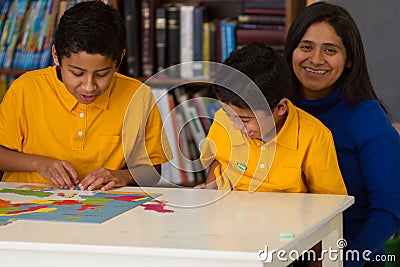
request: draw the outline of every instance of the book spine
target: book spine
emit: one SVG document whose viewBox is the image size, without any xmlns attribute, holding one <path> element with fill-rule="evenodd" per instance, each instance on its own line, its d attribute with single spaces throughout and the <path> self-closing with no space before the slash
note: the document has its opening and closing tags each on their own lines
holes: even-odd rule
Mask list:
<svg viewBox="0 0 400 267">
<path fill-rule="evenodd" d="M 194 8 L 193 21 L 193 62 L 194 60 L 193 67 L 193 75 L 196 76 L 202 76 L 203 74 L 203 65 L 195 61 L 202 61 L 203 57 L 203 24 L 204 20 L 205 12 L 204 6 L 198 6 Z"/>
<path fill-rule="evenodd" d="M 126 54 L 126 61 L 127 75 L 133 77 L 137 77 L 141 75 L 140 47 L 141 43 L 140 38 L 140 31 L 141 27 L 140 20 L 140 0 L 131 0 L 129 1 L 124 1 L 124 16 L 126 31 L 126 45 L 127 49 Z"/>
<path fill-rule="evenodd" d="M 256 15 L 239 15 L 238 18 L 238 23 L 260 24 L 282 25 L 286 24 L 285 23 L 285 18 L 284 16 Z"/>
<path fill-rule="evenodd" d="M 173 95 L 169 95 L 168 97 L 170 109 L 170 114 L 169 114 L 171 118 L 174 132 L 174 136 L 177 153 L 176 158 L 174 154 L 174 159 L 178 158 L 177 159 L 179 164 L 176 165 L 175 168 L 179 168 L 180 175 L 181 179 L 181 184 L 183 185 L 187 184 L 187 179 L 186 174 L 184 171 L 185 168 L 184 163 L 183 153 L 180 150 L 179 139 L 180 131 L 177 119 L 177 115 L 175 107 L 175 101 Z"/>
<path fill-rule="evenodd" d="M 11 31 L 11 22 L 15 13 L 16 7 L 16 1 L 12 1 L 12 4 L 10 1 L 10 5 L 7 16 L 2 33 L 1 32 L 0 45 L 0 66 L 4 68 L 4 60 L 7 47 L 7 41 Z"/>
<path fill-rule="evenodd" d="M 52 46 L 58 18 L 58 14 L 60 6 L 60 0 L 53 0 L 52 9 L 51 7 L 51 12 L 48 17 L 49 18 L 47 22 L 48 24 L 45 36 L 43 40 L 43 46 L 40 51 L 41 51 L 38 56 L 35 67 L 40 66 L 38 67 L 43 68 L 49 66 L 52 59 L 51 54 L 51 46 Z"/>
<path fill-rule="evenodd" d="M 246 29 L 238 28 L 236 31 L 237 45 L 243 45 L 248 44 L 255 41 L 263 43 L 270 45 L 284 45 L 285 39 L 285 34 L 286 34 L 284 30 L 275 30 L 253 29 Z"/>
<path fill-rule="evenodd" d="M 5 0 L 3 3 L 2 7 L 1 5 L 0 18 L 0 33 L 2 33 L 5 23 L 7 16 L 8 10 L 10 6 L 11 2 L 11 0 Z"/>
<path fill-rule="evenodd" d="M 225 25 L 226 37 L 226 51 L 225 56 L 228 57 L 230 56 L 230 53 L 236 50 L 236 39 L 235 34 L 236 22 L 234 21 L 227 21 Z"/>
<path fill-rule="evenodd" d="M 281 16 L 285 16 L 285 9 L 276 9 L 258 8 L 244 8 L 243 10 L 243 14 L 252 15 L 264 15 Z"/>
<path fill-rule="evenodd" d="M 167 162 L 163 164 L 162 163 L 163 177 L 169 181 L 174 184 L 180 184 L 182 181 L 180 169 L 179 167 L 178 146 L 176 142 L 175 133 L 172 118 L 170 115 L 171 111 L 169 100 L 168 90 L 164 88 L 153 88 L 152 91 L 154 95 L 163 123 L 163 130 L 167 136 L 173 156 L 174 157 Z"/>
<path fill-rule="evenodd" d="M 202 30 L 202 43 L 203 41 L 202 48 L 202 61 L 204 61 L 203 66 L 203 75 L 208 76 L 210 75 L 210 67 L 208 62 L 211 60 L 211 50 L 210 31 L 210 23 L 208 22 L 203 22 Z"/>
<path fill-rule="evenodd" d="M 223 62 L 226 58 L 226 22 L 225 20 L 221 20 L 219 24 L 219 29 L 220 45 L 220 61 Z"/>
<path fill-rule="evenodd" d="M 141 38 L 142 42 L 142 74 L 147 77 L 151 76 L 154 71 L 154 37 L 155 33 L 154 24 L 155 16 L 154 11 L 155 13 L 154 6 L 154 0 L 141 0 L 142 22 L 141 32 L 142 34 Z"/>
<path fill-rule="evenodd" d="M 55 7 L 58 7 L 58 0 L 57 2 L 50 0 L 41 0 L 40 6 L 38 11 L 38 15 L 34 27 L 32 35 L 32 41 L 30 45 L 29 54 L 31 59 L 30 64 L 33 69 L 33 66 L 39 66 L 41 59 L 41 54 L 44 47 L 45 40 L 47 35 L 50 35 L 49 38 L 52 38 L 52 34 L 55 22 L 51 23 L 51 17 Z"/>
<path fill-rule="evenodd" d="M 252 2 L 243 2 L 243 9 L 245 10 L 250 8 L 255 9 L 253 8 L 260 9 L 273 9 L 284 10 L 285 8 L 285 1 L 256 1 Z"/>
<path fill-rule="evenodd" d="M 213 20 L 209 22 L 210 26 L 210 61 L 217 62 L 218 62 L 217 53 L 218 48 L 217 37 L 216 26 L 217 28 L 217 21 L 215 20 Z"/>
<path fill-rule="evenodd" d="M 25 12 L 28 4 L 28 0 L 17 0 L 16 3 L 16 11 L 15 15 L 12 19 L 10 30 L 12 31 L 7 41 L 7 49 L 6 51 L 4 60 L 3 65 L 4 68 L 10 68 L 13 60 L 17 42 L 20 32 L 21 27 L 23 23 L 24 17 Z"/>
<path fill-rule="evenodd" d="M 193 23 L 194 5 L 182 5 L 180 8 L 180 27 L 181 31 L 180 38 L 180 47 L 181 49 L 180 54 L 180 58 L 182 63 L 193 62 L 194 51 L 193 50 L 193 42 L 194 38 L 193 27 Z M 191 79 L 193 76 L 192 64 L 182 64 L 180 70 L 182 78 L 186 78 Z"/>
<path fill-rule="evenodd" d="M 179 54 L 180 48 L 180 11 L 178 7 L 174 6 L 170 6 L 167 10 L 167 15 L 168 19 L 167 24 L 167 30 L 168 34 L 167 39 L 167 53 L 168 51 L 167 60 L 167 67 L 175 65 L 180 63 L 180 52 Z"/>
<path fill-rule="evenodd" d="M 166 68 L 166 64 L 167 50 L 166 52 L 167 44 L 167 12 L 165 8 L 163 7 L 158 7 L 157 9 L 156 7 L 155 18 L 155 38 L 156 60 L 156 70 L 157 72 L 161 71 Z"/>
</svg>

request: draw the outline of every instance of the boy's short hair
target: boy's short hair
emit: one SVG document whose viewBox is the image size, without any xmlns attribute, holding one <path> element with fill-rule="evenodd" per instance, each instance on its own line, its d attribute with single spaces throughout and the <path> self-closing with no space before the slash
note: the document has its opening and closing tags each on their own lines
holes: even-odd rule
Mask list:
<svg viewBox="0 0 400 267">
<path fill-rule="evenodd" d="M 100 1 L 90 1 L 79 3 L 65 11 L 59 22 L 55 35 L 54 45 L 60 65 L 63 57 L 70 57 L 72 53 L 85 52 L 89 54 L 100 54 L 117 61 L 117 66 L 119 65 L 123 52 L 126 46 L 126 33 L 123 19 L 118 10 Z"/>
<path fill-rule="evenodd" d="M 219 100 L 225 103 L 229 103 L 241 108 L 246 108 L 254 110 L 264 110 L 268 111 L 273 109 L 279 102 L 284 97 L 291 99 L 291 75 L 290 70 L 283 58 L 280 54 L 268 45 L 256 42 L 254 42 L 236 51 L 232 52 L 228 58 L 223 63 L 228 66 L 233 68 L 241 72 L 249 78 L 255 84 L 250 84 L 249 81 L 240 81 L 242 78 L 233 72 L 225 70 L 218 74 L 213 86 L 213 91 Z M 261 99 L 259 92 L 253 92 L 256 90 L 260 90 L 265 99 Z M 232 84 L 232 88 L 228 88 L 222 84 Z M 266 102 L 268 102 L 269 108 Z"/>
</svg>

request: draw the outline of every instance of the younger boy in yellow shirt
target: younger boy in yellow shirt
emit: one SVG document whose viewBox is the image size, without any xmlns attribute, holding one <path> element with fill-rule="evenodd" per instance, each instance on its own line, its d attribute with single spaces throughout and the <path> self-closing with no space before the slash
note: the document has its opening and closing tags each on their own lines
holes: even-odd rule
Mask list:
<svg viewBox="0 0 400 267">
<path fill-rule="evenodd" d="M 65 12 L 60 20 L 56 33 L 52 53 L 56 66 L 25 73 L 12 84 L 0 105 L 0 170 L 5 171 L 3 181 L 11 182 L 52 183 L 61 188 L 73 188 L 78 185 L 81 189 L 91 189 L 99 188 L 103 190 L 126 185 L 155 185 L 159 179 L 160 164 L 166 162 L 171 155 L 166 137 L 162 130 L 162 121 L 150 88 L 135 79 L 124 76 L 115 72 L 125 53 L 125 30 L 123 20 L 118 11 L 100 1 L 90 1 L 77 4 Z"/>
<path fill-rule="evenodd" d="M 232 53 L 224 64 L 232 68 L 224 71 L 217 78 L 213 90 L 221 104 L 222 108 L 216 112 L 214 119 L 201 153 L 201 160 L 204 166 L 210 168 L 206 181 L 206 188 L 215 188 L 215 180 L 218 189 L 279 192 L 301 192 L 335 194 L 347 194 L 346 189 L 339 168 L 332 136 L 329 130 L 317 119 L 296 107 L 290 101 L 290 71 L 282 57 L 269 46 L 259 43 L 252 43 Z"/>
</svg>

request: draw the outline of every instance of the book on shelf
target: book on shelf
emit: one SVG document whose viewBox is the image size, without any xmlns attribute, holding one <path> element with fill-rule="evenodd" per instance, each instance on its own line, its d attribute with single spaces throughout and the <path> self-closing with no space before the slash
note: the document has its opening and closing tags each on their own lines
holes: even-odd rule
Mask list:
<svg viewBox="0 0 400 267">
<path fill-rule="evenodd" d="M 155 13 L 155 54 L 156 68 L 156 72 L 157 72 L 161 71 L 167 67 L 167 59 L 166 61 L 167 55 L 167 12 L 166 8 L 162 7 L 157 7 Z"/>
<path fill-rule="evenodd" d="M 270 0 L 268 1 L 247 1 L 243 2 L 243 8 L 244 10 L 249 9 L 269 9 L 274 10 L 272 9 L 279 10 L 285 10 L 285 1 L 283 0 Z"/>
<path fill-rule="evenodd" d="M 275 25 L 285 25 L 285 16 L 281 16 L 263 15 L 255 15 L 243 14 L 238 16 L 238 23 L 260 24 Z"/>
<path fill-rule="evenodd" d="M 131 0 L 129 1 L 124 1 L 124 18 L 126 30 L 126 45 L 127 49 L 126 54 L 126 63 L 127 75 L 133 77 L 137 77 L 141 76 L 141 43 L 140 39 L 141 19 L 141 9 L 140 0 Z"/>
<path fill-rule="evenodd" d="M 57 22 L 57 26 L 58 24 L 60 20 L 60 19 L 64 13 L 69 7 L 69 0 L 60 0 L 59 4 L 59 8 L 57 13 L 56 24 Z"/>
<path fill-rule="evenodd" d="M 0 74 L 0 104 L 2 100 L 7 89 L 7 75 L 5 74 Z"/>
<path fill-rule="evenodd" d="M 209 31 L 210 31 L 209 35 L 210 41 L 209 39 L 210 53 L 209 51 L 210 57 L 210 61 L 214 62 L 218 62 L 217 51 L 218 44 L 217 41 L 217 24 L 216 20 L 212 20 L 208 22 L 209 24 Z"/>
<path fill-rule="evenodd" d="M 40 8 L 41 1 L 32 1 L 32 2 L 25 15 L 18 38 L 17 42 L 14 56 L 12 62 L 12 68 L 21 68 L 22 70 L 24 64 L 30 61 L 30 57 L 28 54 L 28 49 L 32 40 L 32 36 L 34 31 L 34 27 L 35 23 L 40 24 L 40 16 L 38 19 L 38 13 L 37 9 L 41 9 Z M 43 12 L 46 7 L 43 8 Z M 36 41 L 38 37 L 34 40 Z"/>
<path fill-rule="evenodd" d="M 180 12 L 179 7 L 175 6 L 168 6 L 167 9 L 167 67 L 169 67 L 180 63 Z"/>
<path fill-rule="evenodd" d="M 173 95 L 169 94 L 168 99 L 169 100 L 170 114 L 173 126 L 175 143 L 176 146 L 178 165 L 174 166 L 175 168 L 179 168 L 179 169 L 181 176 L 181 184 L 185 186 L 188 182 L 187 176 L 185 171 L 184 170 L 185 168 L 184 159 L 183 155 L 181 151 L 180 138 L 179 139 L 181 128 L 179 127 L 176 109 L 175 100 Z M 185 139 L 186 141 L 187 143 L 187 139 Z"/>
<path fill-rule="evenodd" d="M 205 131 L 201 123 L 200 117 L 194 105 L 193 100 L 189 96 L 182 88 L 174 89 L 175 96 L 178 104 L 183 113 L 185 120 L 187 123 L 191 132 L 191 136 L 192 136 L 194 141 L 200 152 L 200 146 L 206 137 Z"/>
<path fill-rule="evenodd" d="M 206 63 L 203 64 L 202 75 L 207 76 L 211 75 L 210 74 L 210 67 L 208 63 L 207 62 L 211 61 L 211 41 L 210 36 L 211 32 L 210 27 L 210 22 L 206 21 L 204 21 L 202 27 L 202 58 L 201 60 Z"/>
<path fill-rule="evenodd" d="M 171 109 L 169 97 L 167 89 L 163 88 L 153 88 L 152 90 L 158 106 L 163 123 L 163 130 L 166 134 L 169 142 L 173 158 L 166 162 L 161 165 L 162 169 L 162 176 L 170 182 L 174 184 L 181 184 L 182 182 L 180 167 L 179 154 L 177 140 L 175 132 L 174 123 L 176 123 L 171 115 Z"/>
<path fill-rule="evenodd" d="M 141 36 L 142 44 L 141 42 L 142 53 L 141 57 L 142 65 L 142 74 L 146 77 L 152 76 L 154 72 L 155 58 L 154 53 L 155 55 L 155 27 L 154 29 L 155 21 L 155 0 L 141 0 L 141 13 L 142 17 L 141 18 L 142 22 L 141 27 Z"/>
<path fill-rule="evenodd" d="M 243 10 L 243 14 L 248 15 L 261 15 L 278 16 L 285 16 L 285 9 L 280 9 L 262 8 L 257 8 L 245 7 Z"/>
<path fill-rule="evenodd" d="M 0 33 L 2 33 L 4 25 L 6 20 L 10 5 L 11 5 L 12 1 L 13 0 L 3 0 L 0 7 Z"/>
<path fill-rule="evenodd" d="M 12 11 L 9 15 L 10 15 L 7 20 L 8 22 L 10 19 L 10 26 L 9 26 L 5 45 L 4 58 L 2 64 L 2 68 L 9 68 L 12 66 L 12 62 L 14 57 L 14 53 L 16 48 L 17 42 L 24 19 L 24 15 L 28 6 L 28 0 L 15 0 L 12 5 L 14 9 Z M 2 37 L 4 33 L 3 31 Z"/>
<path fill-rule="evenodd" d="M 236 31 L 237 45 L 245 45 L 255 41 L 258 42 L 264 43 L 270 45 L 284 45 L 285 41 L 286 33 L 284 29 L 267 30 L 263 29 L 253 29 L 237 28 Z"/>
<path fill-rule="evenodd" d="M 221 47 L 221 59 L 222 63 L 226 58 L 228 58 L 231 52 L 236 50 L 236 33 L 235 35 L 236 29 L 236 21 L 232 19 L 224 19 L 220 21 Z"/>
<path fill-rule="evenodd" d="M 61 0 L 54 0 L 48 4 L 48 8 L 46 11 L 45 24 L 43 28 L 38 46 L 38 54 L 37 58 L 35 62 L 34 68 L 44 68 L 52 64 L 51 47 L 52 46 L 55 32 L 58 18 L 58 13 L 63 12 L 64 5 L 60 5 Z"/>
<path fill-rule="evenodd" d="M 212 97 L 210 92 L 210 88 L 206 87 L 206 88 L 199 90 L 192 94 L 191 93 L 191 98 L 193 101 L 195 107 L 199 116 L 202 126 L 206 133 L 208 132 L 215 114 L 209 108 L 210 104 L 212 106 L 215 101 L 218 105 L 219 109 L 219 105 L 216 99 Z M 211 111 L 212 113 L 209 112 Z"/>
<path fill-rule="evenodd" d="M 205 7 L 203 6 L 197 6 L 194 8 L 193 21 L 193 60 L 194 62 L 192 66 L 193 75 L 194 77 L 203 76 L 203 64 L 198 62 L 203 60 L 203 24 L 206 19 L 205 16 Z"/>
<path fill-rule="evenodd" d="M 189 150 L 189 143 L 192 142 L 192 138 L 189 139 L 190 133 L 188 126 L 185 127 L 185 119 L 183 113 L 180 108 L 175 109 L 176 118 L 178 129 L 178 151 L 182 157 L 183 165 L 183 169 L 184 174 L 182 177 L 183 179 L 182 184 L 193 184 L 195 181 L 194 169 L 191 158 L 191 154 Z"/>
<path fill-rule="evenodd" d="M 182 63 L 193 62 L 194 58 L 194 13 L 195 5 L 184 4 L 180 6 L 180 62 Z M 180 67 L 180 73 L 181 77 L 189 79 L 193 77 L 192 64 L 182 64 Z"/>
</svg>

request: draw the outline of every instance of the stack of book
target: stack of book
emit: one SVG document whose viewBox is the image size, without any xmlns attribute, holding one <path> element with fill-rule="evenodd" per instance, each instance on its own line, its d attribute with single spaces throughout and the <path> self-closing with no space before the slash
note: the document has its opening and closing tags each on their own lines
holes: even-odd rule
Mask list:
<svg viewBox="0 0 400 267">
<path fill-rule="evenodd" d="M 169 67 L 180 63 L 204 61 L 222 62 L 230 53 L 236 49 L 236 39 L 235 35 L 236 19 L 217 19 L 209 20 L 209 11 L 207 6 L 197 3 L 164 4 L 156 0 L 133 0 L 124 2 L 124 13 L 127 32 L 127 72 L 130 77 L 149 77 L 158 72 Z M 202 64 L 192 64 L 189 68 L 184 66 L 180 69 L 179 78 L 189 79 L 208 75 L 208 69 Z"/>
<path fill-rule="evenodd" d="M 0 42 L 0 68 L 9 69 L 13 69 L 28 70 L 32 69 L 43 68 L 53 64 L 51 53 L 51 48 L 56 27 L 61 16 L 66 9 L 83 0 L 0 0 L 0 31 L 1 35 Z M 102 0 L 106 3 L 110 2 L 107 0 Z"/>
<path fill-rule="evenodd" d="M 53 42 L 53 36 L 59 18 L 69 4 L 74 4 L 70 1 L 64 0 L 2 0 L 0 3 L 0 29 L 1 33 L 0 48 L 0 68 L 10 68 L 27 70 L 46 67 L 51 64 L 51 46 Z"/>
<path fill-rule="evenodd" d="M 238 22 L 236 32 L 237 45 L 240 47 L 255 41 L 267 44 L 279 51 L 283 51 L 286 33 L 285 30 L 285 3 L 282 1 L 271 1 L 269 2 L 245 2 L 244 5 L 243 13 L 238 16 Z"/>
</svg>

